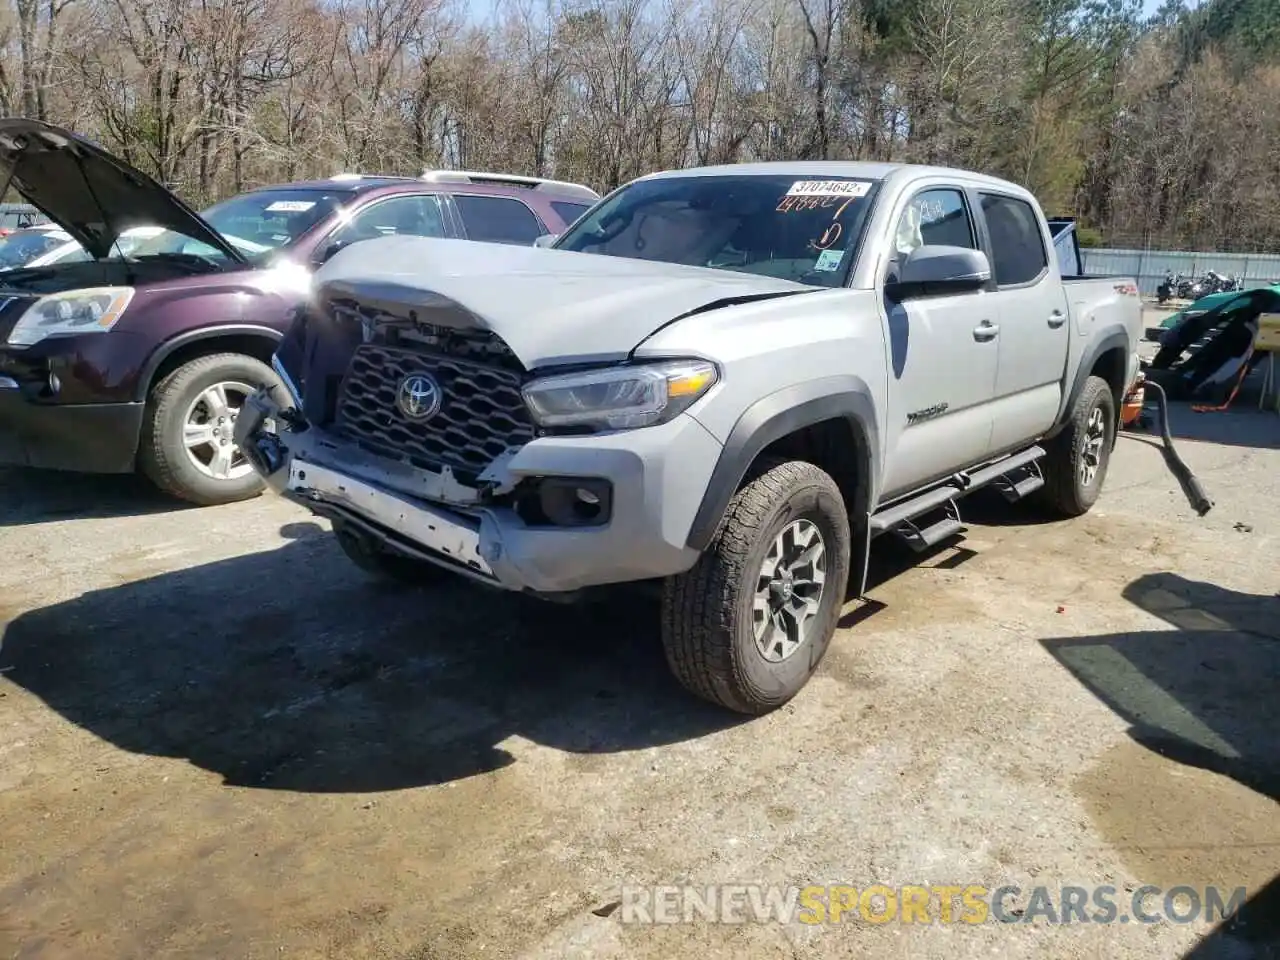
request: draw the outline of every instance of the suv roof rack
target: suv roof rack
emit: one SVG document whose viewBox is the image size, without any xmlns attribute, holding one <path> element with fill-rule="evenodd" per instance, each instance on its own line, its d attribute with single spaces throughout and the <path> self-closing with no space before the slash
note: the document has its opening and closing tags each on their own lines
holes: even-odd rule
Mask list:
<svg viewBox="0 0 1280 960">
<path fill-rule="evenodd" d="M 595 191 L 583 185 L 564 181 L 521 175 L 485 172 L 450 170 L 429 170 L 424 170 L 421 180 L 432 182 L 484 183 L 524 186 L 532 189 L 571 195 L 593 202 L 600 199 L 600 195 Z"/>
<path fill-rule="evenodd" d="M 333 181 L 383 180 L 399 180 L 410 181 L 417 180 L 418 178 L 400 175 L 386 174 L 367 174 L 346 172 L 333 175 L 329 179 Z"/>
</svg>

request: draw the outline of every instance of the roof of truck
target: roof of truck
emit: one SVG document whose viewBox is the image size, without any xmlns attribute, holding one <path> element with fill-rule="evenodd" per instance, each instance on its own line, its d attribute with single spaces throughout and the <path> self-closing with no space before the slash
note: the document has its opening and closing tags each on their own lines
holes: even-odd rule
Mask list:
<svg viewBox="0 0 1280 960">
<path fill-rule="evenodd" d="M 843 177 L 874 180 L 885 180 L 896 174 L 905 174 L 911 179 L 924 176 L 939 175 L 1006 188 L 1022 192 L 1023 188 L 1009 181 L 977 172 L 955 168 L 899 163 L 887 163 L 860 161 L 829 161 L 776 161 L 733 164 L 664 171 L 648 175 L 642 179 L 673 178 L 695 176 L 714 176 L 791 175 L 807 177 Z"/>
</svg>

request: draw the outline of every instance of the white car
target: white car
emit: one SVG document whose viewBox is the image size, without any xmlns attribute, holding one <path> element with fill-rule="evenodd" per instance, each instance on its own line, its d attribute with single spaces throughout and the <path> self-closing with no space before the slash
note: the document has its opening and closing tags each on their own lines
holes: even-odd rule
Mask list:
<svg viewBox="0 0 1280 960">
<path fill-rule="evenodd" d="M 68 242 L 32 260 L 27 266 L 37 267 L 91 260 L 91 258 L 80 244 L 59 230 L 66 237 Z M 115 256 L 126 258 L 142 247 L 145 242 L 159 237 L 167 232 L 165 228 L 154 226 L 147 226 L 128 229 L 122 233 L 115 245 Z M 232 236 L 226 238 L 237 248 L 250 255 L 266 252 L 268 247 Z"/>
<path fill-rule="evenodd" d="M 59 230 L 66 237 L 66 242 L 29 262 L 27 267 L 42 267 L 57 264 L 85 261 L 92 259 L 80 244 L 63 231 Z M 164 232 L 164 228 L 155 226 L 145 226 L 128 229 L 122 233 L 116 245 L 119 256 L 127 256 L 139 244 Z"/>
</svg>

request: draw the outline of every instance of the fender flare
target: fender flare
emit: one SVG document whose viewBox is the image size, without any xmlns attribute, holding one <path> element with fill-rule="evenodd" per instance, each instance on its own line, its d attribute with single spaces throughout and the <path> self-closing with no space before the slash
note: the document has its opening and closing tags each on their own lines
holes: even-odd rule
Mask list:
<svg viewBox="0 0 1280 960">
<path fill-rule="evenodd" d="M 1096 363 L 1104 354 L 1114 349 L 1119 349 L 1124 353 L 1126 365 L 1130 351 L 1130 338 L 1122 326 L 1107 327 L 1101 335 L 1095 336 L 1094 341 L 1086 348 L 1077 366 L 1070 389 L 1065 395 L 1053 428 L 1046 438 L 1051 438 L 1061 432 L 1068 422 L 1073 408 L 1084 387 L 1085 382 L 1091 374 Z"/>
<path fill-rule="evenodd" d="M 278 344 L 283 338 L 283 334 L 270 327 L 254 324 L 228 324 L 205 327 L 180 334 L 164 341 L 152 351 L 141 371 L 135 391 L 135 400 L 139 402 L 146 401 L 154 375 L 166 359 L 176 351 L 192 343 L 232 336 L 253 336 Z"/>
<path fill-rule="evenodd" d="M 777 391 L 755 402 L 744 411 L 732 428 L 710 477 L 686 541 L 687 546 L 700 552 L 710 544 L 729 505 L 756 457 L 771 443 L 802 428 L 833 419 L 846 419 L 861 444 L 859 470 L 864 471 L 866 503 L 861 506 L 867 512 L 876 495 L 880 477 L 879 431 L 875 404 L 869 387 L 859 377 L 838 376 L 797 384 Z M 850 517 L 856 524 L 862 517 Z"/>
</svg>

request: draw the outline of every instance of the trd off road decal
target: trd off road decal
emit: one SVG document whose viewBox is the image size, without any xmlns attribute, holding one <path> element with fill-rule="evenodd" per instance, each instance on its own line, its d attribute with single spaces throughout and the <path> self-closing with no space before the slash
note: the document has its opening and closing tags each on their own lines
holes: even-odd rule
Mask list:
<svg viewBox="0 0 1280 960">
<path fill-rule="evenodd" d="M 944 402 L 932 406 L 915 412 L 908 413 L 907 418 L 908 425 L 913 424 L 939 416 L 949 408 L 949 404 Z"/>
</svg>

